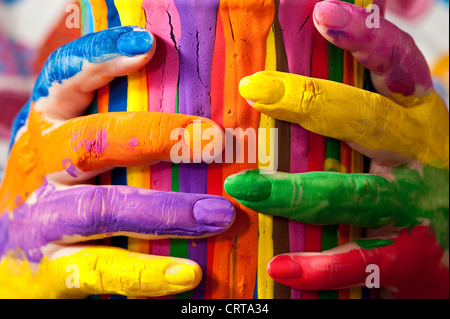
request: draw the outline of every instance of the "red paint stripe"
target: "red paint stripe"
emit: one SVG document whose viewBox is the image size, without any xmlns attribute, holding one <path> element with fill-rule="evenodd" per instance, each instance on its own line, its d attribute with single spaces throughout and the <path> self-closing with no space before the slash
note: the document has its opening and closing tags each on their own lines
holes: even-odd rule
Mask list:
<svg viewBox="0 0 450 319">
<path fill-rule="evenodd" d="M 225 44 L 224 33 L 221 16 L 218 13 L 217 19 L 215 45 L 212 64 L 211 85 L 211 119 L 223 128 L 223 119 L 222 106 L 224 97 L 225 65 Z M 212 237 L 207 240 L 207 270 L 205 286 L 205 299 L 212 299 L 214 291 L 219 288 L 213 276 L 214 262 L 214 258 L 216 243 L 216 238 Z M 208 194 L 221 196 L 223 191 L 223 180 L 222 165 L 212 163 L 208 168 L 208 180 L 207 184 Z"/>
<path fill-rule="evenodd" d="M 314 38 L 313 55 L 311 69 L 311 77 L 323 79 L 328 79 L 328 43 L 317 31 Z M 311 132 L 310 137 L 310 150 L 308 158 L 310 171 L 323 171 L 326 154 L 326 138 Z M 306 225 L 305 230 L 305 252 L 321 252 L 322 232 L 322 227 L 317 225 Z M 302 295 L 302 299 L 319 299 L 319 291 L 304 291 Z"/>
</svg>

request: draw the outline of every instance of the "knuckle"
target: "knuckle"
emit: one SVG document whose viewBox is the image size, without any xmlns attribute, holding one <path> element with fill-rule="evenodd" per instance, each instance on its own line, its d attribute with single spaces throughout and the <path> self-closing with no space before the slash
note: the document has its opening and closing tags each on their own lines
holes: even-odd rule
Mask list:
<svg viewBox="0 0 450 319">
<path fill-rule="evenodd" d="M 80 201 L 78 216 L 81 218 L 81 222 L 84 226 L 87 233 L 84 235 L 96 235 L 100 232 L 107 232 L 107 225 L 110 223 L 106 219 L 103 213 L 109 194 L 108 188 L 100 187 L 94 187 L 89 189 L 84 192 Z"/>
<path fill-rule="evenodd" d="M 302 84 L 300 98 L 298 106 L 299 109 L 302 114 L 308 114 L 313 111 L 322 94 L 322 90 L 319 83 L 313 79 L 305 78 Z"/>
</svg>

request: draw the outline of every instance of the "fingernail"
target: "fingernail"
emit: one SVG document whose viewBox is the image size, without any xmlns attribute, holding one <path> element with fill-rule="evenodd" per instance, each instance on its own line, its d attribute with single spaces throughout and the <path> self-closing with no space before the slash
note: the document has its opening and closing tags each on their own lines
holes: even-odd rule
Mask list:
<svg viewBox="0 0 450 319">
<path fill-rule="evenodd" d="M 231 202 L 224 198 L 220 197 L 214 197 L 212 198 L 207 198 L 199 200 L 194 204 L 193 209 L 193 214 L 195 219 L 202 225 L 223 228 L 228 228 L 232 223 L 234 219 L 235 213 L 234 207 Z"/>
<path fill-rule="evenodd" d="M 261 174 L 259 170 L 250 170 L 243 174 L 234 175 L 227 178 L 224 184 L 224 188 L 227 194 L 239 200 L 249 201 L 256 202 L 265 200 L 269 198 L 271 194 L 272 190 L 272 185 L 269 179 L 265 175 Z"/>
<path fill-rule="evenodd" d="M 242 97 L 247 100 L 261 103 L 266 104 L 273 104 L 279 101 L 284 97 L 285 91 L 285 87 L 284 82 L 277 78 L 275 74 L 266 72 L 260 72 L 242 79 L 239 86 L 239 91 Z"/>
<path fill-rule="evenodd" d="M 300 278 L 303 274 L 303 269 L 301 265 L 290 256 L 286 255 L 282 255 L 275 258 L 269 263 L 268 272 L 271 277 L 275 279 L 296 279 Z"/>
<path fill-rule="evenodd" d="M 200 281 L 202 276 L 200 267 L 196 263 L 174 259 L 175 260 L 171 261 L 164 271 L 164 277 L 167 282 L 172 285 L 180 287 L 192 288 L 196 286 Z"/>
<path fill-rule="evenodd" d="M 133 31 L 122 34 L 119 38 L 116 43 L 117 50 L 124 55 L 131 56 L 143 54 L 149 51 L 153 44 L 153 38 L 148 32 L 144 31 Z"/>
<path fill-rule="evenodd" d="M 331 1 L 323 1 L 316 4 L 314 12 L 314 15 L 316 22 L 329 28 L 334 28 L 341 29 L 347 26 L 351 20 L 351 16 L 347 9 L 342 5 L 338 4 L 337 2 Z"/>
</svg>

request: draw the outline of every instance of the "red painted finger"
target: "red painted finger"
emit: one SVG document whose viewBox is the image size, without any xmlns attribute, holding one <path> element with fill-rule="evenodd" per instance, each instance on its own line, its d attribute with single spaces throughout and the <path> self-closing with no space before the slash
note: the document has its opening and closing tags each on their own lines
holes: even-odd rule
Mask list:
<svg viewBox="0 0 450 319">
<path fill-rule="evenodd" d="M 449 268 L 440 263 L 444 257 L 443 250 L 436 241 L 429 228 L 424 226 L 419 226 L 410 231 L 404 230 L 397 237 L 386 240 L 366 240 L 341 246 L 337 248 L 321 253 L 308 253 L 281 255 L 274 258 L 268 266 L 269 275 L 275 280 L 283 284 L 302 290 L 332 290 L 355 286 L 375 285 L 378 278 L 380 286 L 388 289 L 396 298 L 449 298 Z"/>
<path fill-rule="evenodd" d="M 431 93 L 433 85 L 428 65 L 425 59 L 410 35 L 406 33 L 390 22 L 382 17 L 377 6 L 372 12 L 360 7 L 344 2 L 333 0 L 319 2 L 316 6 L 314 12 L 314 22 L 319 32 L 332 43 L 352 53 L 364 66 L 371 70 L 374 84 L 379 93 L 388 96 L 399 94 L 406 96 L 414 95 L 418 97 Z"/>
</svg>

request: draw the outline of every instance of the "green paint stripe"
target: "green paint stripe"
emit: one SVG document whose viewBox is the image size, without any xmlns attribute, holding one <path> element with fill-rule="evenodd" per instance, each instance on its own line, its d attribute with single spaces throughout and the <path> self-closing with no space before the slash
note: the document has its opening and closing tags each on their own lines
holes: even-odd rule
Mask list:
<svg viewBox="0 0 450 319">
<path fill-rule="evenodd" d="M 181 239 L 171 239 L 171 242 L 170 253 L 172 257 L 184 258 L 187 259 L 188 257 L 188 249 L 187 240 Z"/>
<path fill-rule="evenodd" d="M 330 43 L 328 45 L 328 58 L 329 80 L 341 83 L 343 82 L 344 72 L 344 50 Z M 338 225 L 322 226 L 322 243 L 321 245 L 322 251 L 331 249 L 338 246 Z M 333 159 L 340 163 L 341 157 L 341 141 L 327 137 L 326 154 L 326 159 Z M 338 299 L 338 291 L 319 291 L 319 299 Z"/>
<path fill-rule="evenodd" d="M 328 225 L 322 227 L 322 251 L 328 250 L 338 246 L 338 225 Z M 339 295 L 337 290 L 332 290 L 328 291 L 319 291 L 319 299 L 338 299 Z"/>
<path fill-rule="evenodd" d="M 184 239 L 170 239 L 170 256 L 180 258 L 189 259 L 189 254 L 188 241 Z M 175 164 L 172 164 L 172 192 L 180 192 L 179 179 L 179 165 Z M 176 295 L 176 299 L 188 299 L 192 296 L 192 292 L 189 291 L 184 293 Z"/>
<path fill-rule="evenodd" d="M 172 164 L 172 192 L 180 192 L 179 177 L 179 165 L 177 164 Z"/>
<path fill-rule="evenodd" d="M 327 140 L 326 151 L 326 158 L 329 159 L 334 159 L 340 162 L 341 158 L 341 141 L 332 138 L 328 138 Z"/>
<path fill-rule="evenodd" d="M 322 245 L 321 247 L 323 251 L 331 249 L 337 246 L 338 246 L 338 239 L 337 235 L 338 231 L 338 225 L 327 225 L 322 227 L 323 232 L 322 237 Z"/>
<path fill-rule="evenodd" d="M 82 29 L 81 32 L 82 36 L 86 35 L 86 15 L 86 7 L 84 1 L 87 1 L 85 0 L 80 0 L 81 16 L 81 25 Z"/>
<path fill-rule="evenodd" d="M 338 47 L 333 44 L 329 43 L 328 45 L 329 67 L 329 80 L 330 80 L 341 83 L 343 82 L 344 70 L 344 66 L 343 62 L 344 58 L 344 50 Z"/>
<path fill-rule="evenodd" d="M 182 239 L 171 239 L 170 244 L 170 256 L 180 258 L 189 259 L 189 251 L 188 240 Z M 179 177 L 180 171 L 178 164 L 172 164 L 172 192 L 180 192 L 180 182 L 179 184 L 180 175 Z M 182 299 L 180 300 L 188 299 L 192 296 L 193 292 L 191 290 L 186 292 L 182 293 L 175 296 L 176 299 Z M 179 115 L 179 90 L 177 90 L 176 103 L 176 108 L 175 113 Z"/>
</svg>

